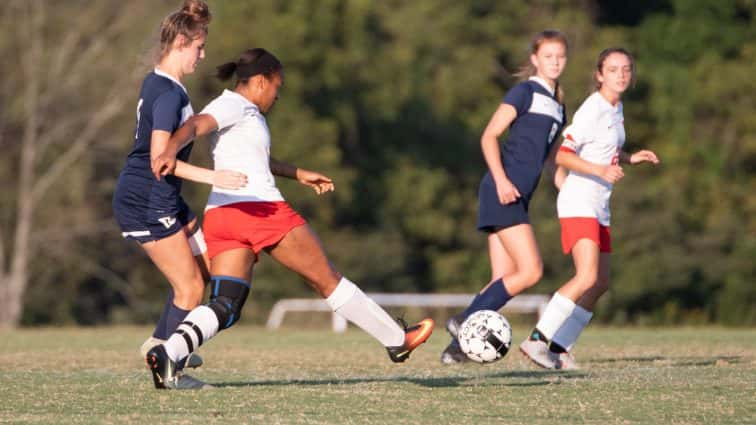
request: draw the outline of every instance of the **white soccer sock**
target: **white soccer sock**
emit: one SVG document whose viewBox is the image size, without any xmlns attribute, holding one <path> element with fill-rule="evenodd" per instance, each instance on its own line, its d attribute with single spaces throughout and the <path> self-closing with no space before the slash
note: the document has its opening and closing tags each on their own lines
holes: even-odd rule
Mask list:
<svg viewBox="0 0 756 425">
<path fill-rule="evenodd" d="M 549 341 L 552 340 L 559 329 L 572 314 L 576 307 L 576 305 L 573 301 L 557 292 L 553 296 L 539 320 L 536 327 Z"/>
<path fill-rule="evenodd" d="M 404 345 L 405 333 L 386 311 L 364 294 L 362 290 L 343 276 L 334 291 L 325 300 L 332 310 L 353 323 L 375 338 L 383 345 L 387 347 L 399 346 Z"/>
<path fill-rule="evenodd" d="M 552 340 L 554 342 L 568 351 L 571 351 L 581 333 L 591 320 L 593 313 L 577 305 L 572 313 L 558 331 L 557 331 Z"/>
<path fill-rule="evenodd" d="M 186 316 L 184 320 L 177 328 L 177 329 L 164 344 L 165 349 L 169 357 L 174 361 L 178 361 L 183 359 L 194 351 L 202 344 L 216 335 L 219 329 L 219 323 L 216 314 L 212 309 L 205 305 L 202 305 L 195 308 Z"/>
</svg>

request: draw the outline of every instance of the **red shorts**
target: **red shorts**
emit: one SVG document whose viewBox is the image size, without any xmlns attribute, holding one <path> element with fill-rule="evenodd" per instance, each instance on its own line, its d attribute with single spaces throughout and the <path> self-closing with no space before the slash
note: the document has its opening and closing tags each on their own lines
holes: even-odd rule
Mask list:
<svg viewBox="0 0 756 425">
<path fill-rule="evenodd" d="M 263 249 L 279 242 L 292 229 L 301 225 L 306 224 L 306 220 L 295 211 L 284 201 L 278 202 L 243 202 L 225 205 L 207 210 L 204 217 L 203 229 L 209 257 L 212 258 L 222 252 L 239 248 L 246 248 L 252 250 L 257 254 Z"/>
<path fill-rule="evenodd" d="M 581 239 L 588 239 L 594 241 L 599 247 L 600 252 L 605 253 L 612 253 L 610 227 L 601 225 L 596 218 L 588 217 L 569 217 L 567 218 L 560 218 L 562 247 L 565 254 L 569 254 L 576 243 Z"/>
</svg>

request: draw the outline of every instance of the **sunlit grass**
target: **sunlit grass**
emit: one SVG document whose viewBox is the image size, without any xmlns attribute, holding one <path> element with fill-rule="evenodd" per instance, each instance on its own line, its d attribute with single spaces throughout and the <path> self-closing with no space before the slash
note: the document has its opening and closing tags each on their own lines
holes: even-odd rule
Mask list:
<svg viewBox="0 0 756 425">
<path fill-rule="evenodd" d="M 176 392 L 156 391 L 136 350 L 151 329 L 134 327 L 43 329 L 0 332 L 0 422 L 51 423 L 199 423 L 404 424 L 583 423 L 694 423 L 707 424 L 756 423 L 756 331 L 712 328 L 650 329 L 589 328 L 575 353 L 583 368 L 575 372 L 544 371 L 533 367 L 515 349 L 499 363 L 483 366 L 472 364 L 445 367 L 438 362 L 439 353 L 448 340 L 440 329 L 406 364 L 392 365 L 381 346 L 353 327 L 341 336 L 324 329 L 268 331 L 260 328 L 241 326 L 225 332 L 201 349 L 207 365 L 193 374 L 217 386 L 214 390 Z M 516 343 L 527 330 L 515 329 Z"/>
</svg>

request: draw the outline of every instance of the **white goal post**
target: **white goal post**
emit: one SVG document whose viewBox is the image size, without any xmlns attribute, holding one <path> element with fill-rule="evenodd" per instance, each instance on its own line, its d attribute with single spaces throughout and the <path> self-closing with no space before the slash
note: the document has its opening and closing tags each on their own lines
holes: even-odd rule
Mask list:
<svg viewBox="0 0 756 425">
<path fill-rule="evenodd" d="M 453 307 L 462 308 L 467 307 L 475 296 L 470 294 L 431 294 L 409 293 L 366 293 L 370 298 L 383 307 L 420 307 L 449 308 Z M 276 329 L 280 327 L 287 312 L 331 312 L 330 308 L 323 299 L 303 298 L 290 298 L 281 300 L 275 303 L 269 315 L 266 325 L 267 329 Z M 502 313 L 535 313 L 541 315 L 550 299 L 548 295 L 523 294 L 515 297 L 502 309 Z M 347 321 L 338 314 L 332 313 L 332 328 L 334 332 L 344 332 L 347 328 Z"/>
</svg>

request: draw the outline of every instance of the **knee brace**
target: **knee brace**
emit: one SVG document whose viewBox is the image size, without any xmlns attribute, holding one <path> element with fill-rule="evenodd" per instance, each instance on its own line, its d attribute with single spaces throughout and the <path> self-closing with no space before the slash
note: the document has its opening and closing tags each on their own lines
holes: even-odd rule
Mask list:
<svg viewBox="0 0 756 425">
<path fill-rule="evenodd" d="M 214 276 L 211 278 L 212 286 L 212 291 L 208 307 L 214 311 L 217 317 L 219 324 L 219 329 L 226 329 L 233 325 L 240 318 L 243 306 L 248 296 L 250 289 L 250 284 L 239 278 L 224 276 Z"/>
</svg>

